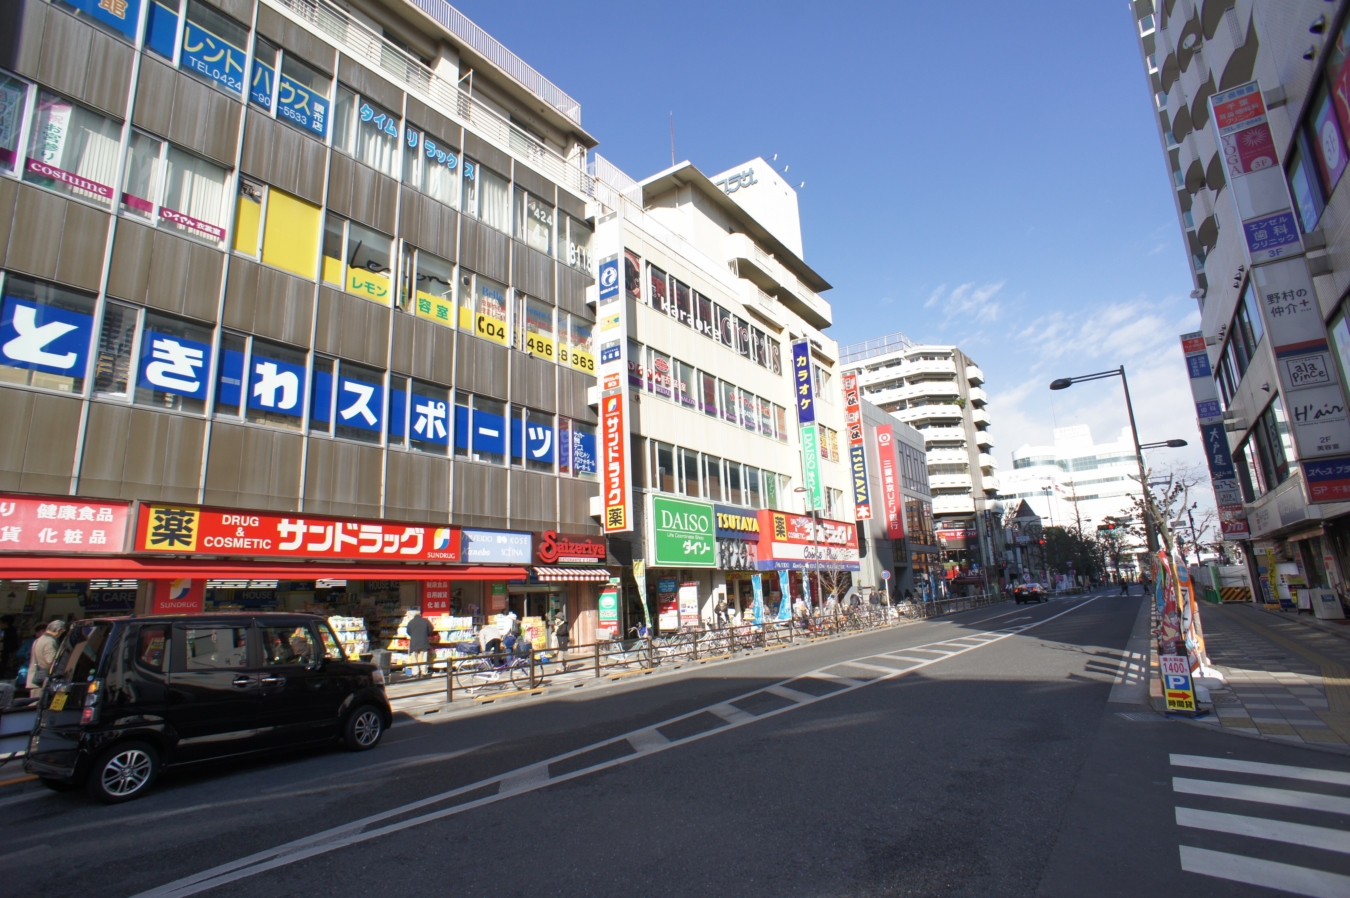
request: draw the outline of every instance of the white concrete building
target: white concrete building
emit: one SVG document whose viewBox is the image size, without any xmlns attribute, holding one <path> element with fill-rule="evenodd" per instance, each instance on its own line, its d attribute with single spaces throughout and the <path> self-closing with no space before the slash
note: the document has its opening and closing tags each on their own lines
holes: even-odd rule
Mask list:
<svg viewBox="0 0 1350 898">
<path fill-rule="evenodd" d="M 1012 452 L 1013 470 L 1000 476 L 1001 496 L 1011 507 L 1024 500 L 1046 526 L 1077 527 L 1089 534 L 1112 518 L 1123 519 L 1133 517 L 1133 503 L 1141 496 L 1136 458 L 1129 429 L 1122 429 L 1117 440 L 1095 444 L 1087 424 L 1054 429 L 1054 445 L 1024 445 Z"/>
<path fill-rule="evenodd" d="M 865 398 L 921 432 L 926 442 L 929 480 L 939 530 L 967 529 L 976 515 L 994 507 L 998 492 L 996 464 L 990 451 L 993 445 L 982 369 L 954 345 L 917 345 L 900 333 L 843 347 L 843 370 L 858 372 L 860 388 Z"/>
</svg>

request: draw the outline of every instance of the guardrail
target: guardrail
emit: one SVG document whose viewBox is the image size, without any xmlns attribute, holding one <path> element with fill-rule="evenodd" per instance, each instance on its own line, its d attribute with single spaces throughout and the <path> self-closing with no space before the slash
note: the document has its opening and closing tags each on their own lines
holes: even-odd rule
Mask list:
<svg viewBox="0 0 1350 898">
<path fill-rule="evenodd" d="M 444 688 L 390 696 L 394 700 L 444 695 L 445 702 L 453 702 L 458 698 L 482 699 L 605 678 L 614 679 L 730 658 L 736 655 L 900 625 L 999 604 L 1009 600 L 999 592 L 973 596 L 891 606 L 839 607 L 826 614 L 820 608 L 810 617 L 766 621 L 761 627 L 751 624 L 681 631 L 667 636 L 613 640 L 571 646 L 565 653 L 555 649 L 534 649 L 494 655 L 465 655 L 432 661 L 429 685 L 444 677 Z"/>
</svg>

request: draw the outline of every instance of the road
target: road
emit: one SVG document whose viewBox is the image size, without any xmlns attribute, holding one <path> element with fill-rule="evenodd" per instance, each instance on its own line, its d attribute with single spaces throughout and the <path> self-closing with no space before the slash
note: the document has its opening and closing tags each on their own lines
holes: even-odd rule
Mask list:
<svg viewBox="0 0 1350 898">
<path fill-rule="evenodd" d="M 934 621 L 756 655 L 674 676 L 492 707 L 445 721 L 401 723 L 373 753 L 313 752 L 168 776 L 143 800 L 112 808 L 23 786 L 0 789 L 0 861 L 8 895 L 284 895 L 319 894 L 513 896 L 631 895 L 974 896 L 1135 896 L 1182 889 L 1190 896 L 1350 895 L 1350 757 L 1210 731 L 1150 714 L 1120 658 L 1147 634 L 1139 595 L 1059 598 L 1038 606 L 1001 605 Z"/>
</svg>

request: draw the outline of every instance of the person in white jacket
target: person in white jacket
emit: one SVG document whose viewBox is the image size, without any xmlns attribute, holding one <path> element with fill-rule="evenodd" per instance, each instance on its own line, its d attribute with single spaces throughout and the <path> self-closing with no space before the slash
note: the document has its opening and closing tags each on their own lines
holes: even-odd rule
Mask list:
<svg viewBox="0 0 1350 898">
<path fill-rule="evenodd" d="M 54 620 L 47 625 L 46 629 L 34 642 L 31 652 L 26 684 L 30 690 L 40 686 L 44 683 L 56 656 L 60 638 L 66 626 L 62 620 Z"/>
</svg>

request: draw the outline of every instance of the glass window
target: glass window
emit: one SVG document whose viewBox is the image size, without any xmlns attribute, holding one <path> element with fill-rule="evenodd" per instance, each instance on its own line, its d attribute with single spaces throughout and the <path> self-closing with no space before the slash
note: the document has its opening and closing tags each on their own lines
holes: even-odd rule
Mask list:
<svg viewBox="0 0 1350 898">
<path fill-rule="evenodd" d="M 1304 151 L 1305 141 L 1300 137 L 1290 155 L 1288 167 L 1291 192 L 1298 210 L 1301 227 L 1306 234 L 1316 228 L 1323 210 L 1323 199 L 1320 186 Z"/>
<path fill-rule="evenodd" d="M 477 216 L 487 225 L 505 233 L 510 232 L 510 197 L 508 180 L 480 166 L 477 173 L 478 191 L 478 199 Z"/>
<path fill-rule="evenodd" d="M 781 441 L 786 441 L 787 437 L 787 419 L 785 407 L 774 405 L 773 410 L 775 425 L 776 437 Z"/>
<path fill-rule="evenodd" d="M 472 456 L 474 460 L 500 465 L 506 464 L 507 429 L 506 408 L 505 403 L 474 395 L 471 426 Z"/>
<path fill-rule="evenodd" d="M 525 242 L 527 246 L 552 256 L 553 239 L 554 211 L 552 206 L 541 199 L 518 188 L 515 192 L 515 236 Z"/>
<path fill-rule="evenodd" d="M 467 393 L 457 392 L 455 396 L 454 404 L 455 408 L 453 453 L 455 457 L 468 457 L 470 446 L 470 412 L 471 398 Z"/>
<path fill-rule="evenodd" d="M 105 306 L 94 370 L 94 391 L 99 395 L 127 398 L 130 392 L 129 385 L 135 338 L 139 313 L 137 309 L 109 301 Z"/>
<path fill-rule="evenodd" d="M 140 345 L 140 361 L 135 400 L 137 404 L 153 406 L 157 408 L 201 414 L 205 412 L 205 402 L 210 374 L 209 361 L 212 355 L 212 329 L 191 324 L 147 310 Z"/>
<path fill-rule="evenodd" d="M 746 504 L 743 490 L 741 465 L 728 460 L 726 466 L 725 490 L 728 501 L 734 504 L 741 505 Z"/>
<path fill-rule="evenodd" d="M 645 347 L 629 339 L 626 344 L 628 349 L 627 356 L 628 380 L 630 389 L 640 392 L 646 389 L 646 364 Z"/>
<path fill-rule="evenodd" d="M 243 94 L 248 29 L 196 0 L 188 0 L 180 57 L 181 68 L 234 94 Z"/>
<path fill-rule="evenodd" d="M 405 133 L 403 181 L 430 197 L 451 207 L 457 207 L 459 203 L 458 177 L 459 161 L 458 151 L 446 143 L 430 135 L 407 127 Z"/>
<path fill-rule="evenodd" d="M 701 334 L 709 338 L 713 338 L 715 328 L 713 314 L 713 303 L 709 298 L 700 293 L 695 292 L 694 296 L 695 314 L 695 328 Z"/>
<path fill-rule="evenodd" d="M 116 122 L 41 90 L 33 118 L 24 179 L 62 194 L 87 200 L 106 206 L 111 202 L 116 175 L 121 128 Z"/>
<path fill-rule="evenodd" d="M 336 367 L 336 360 L 330 358 L 314 357 L 310 397 L 310 429 L 312 433 L 331 434 L 332 428 L 334 395 L 333 384 Z"/>
<path fill-rule="evenodd" d="M 1235 456 L 1235 465 L 1243 494 L 1244 501 L 1253 502 L 1266 492 L 1265 485 L 1260 465 L 1256 456 L 1256 449 L 1253 439 L 1249 438 L 1239 447 Z"/>
<path fill-rule="evenodd" d="M 1269 489 L 1284 482 L 1290 474 L 1290 466 L 1293 456 L 1292 445 L 1280 398 L 1276 396 L 1259 418 L 1255 431 L 1262 467 L 1263 478 Z"/>
<path fill-rule="evenodd" d="M 689 327 L 694 327 L 694 313 L 692 303 L 692 293 L 688 285 L 672 278 L 672 290 L 674 302 L 674 314 L 681 323 Z"/>
<path fill-rule="evenodd" d="M 686 449 L 681 449 L 682 464 L 681 465 L 683 482 L 681 491 L 688 496 L 697 498 L 701 495 L 699 479 L 699 457 L 697 452 Z"/>
<path fill-rule="evenodd" d="M 650 303 L 652 307 L 664 314 L 669 314 L 670 306 L 667 289 L 667 277 L 665 272 L 653 265 L 649 265 L 649 276 L 651 291 Z"/>
<path fill-rule="evenodd" d="M 704 481 L 707 487 L 707 498 L 716 501 L 725 501 L 722 489 L 722 460 L 715 456 L 704 455 Z"/>
<path fill-rule="evenodd" d="M 587 374 L 595 375 L 595 360 L 593 352 L 593 323 L 576 316 L 571 316 L 571 352 L 570 357 L 572 367 Z"/>
<path fill-rule="evenodd" d="M 412 391 L 409 415 L 410 422 L 409 441 L 414 450 L 443 456 L 447 454 L 450 442 L 449 399 L 449 390 L 415 381 L 412 384 Z"/>
<path fill-rule="evenodd" d="M 735 424 L 739 422 L 739 402 L 737 389 L 731 384 L 725 381 L 719 381 L 720 385 L 722 414 L 723 420 Z"/>
<path fill-rule="evenodd" d="M 389 410 L 387 416 L 388 444 L 391 448 L 406 448 L 408 427 L 408 392 L 409 378 L 391 374 L 389 384 Z"/>
<path fill-rule="evenodd" d="M 556 361 L 556 343 L 554 337 L 554 307 L 539 300 L 526 298 L 524 302 L 525 333 L 524 348 L 531 355 L 550 361 Z"/>
<path fill-rule="evenodd" d="M 370 443 L 380 443 L 386 427 L 385 420 L 387 412 L 385 398 L 384 372 L 342 361 L 338 365 L 334 407 L 334 435 L 340 438 Z"/>
<path fill-rule="evenodd" d="M 473 330 L 478 336 L 503 345 L 508 345 L 507 294 L 507 288 L 480 275 L 474 275 L 475 309 L 473 321 Z"/>
<path fill-rule="evenodd" d="M 747 359 L 751 357 L 751 352 L 749 330 L 748 322 L 738 316 L 733 316 L 734 324 L 734 350 Z"/>
<path fill-rule="evenodd" d="M 246 338 L 226 333 L 223 337 L 217 371 L 217 385 L 215 401 L 215 414 L 239 417 L 243 389 L 246 346 Z"/>
<path fill-rule="evenodd" d="M 752 432 L 758 430 L 758 417 L 757 412 L 758 398 L 747 391 L 743 390 L 739 392 L 741 407 L 741 421 L 743 428 Z"/>
<path fill-rule="evenodd" d="M 276 100 L 276 117 L 321 138 L 327 135 L 330 113 L 328 97 L 331 89 L 331 79 L 298 60 L 289 52 L 283 53 Z"/>
<path fill-rule="evenodd" d="M 185 633 L 187 670 L 239 669 L 248 667 L 247 633 L 249 628 L 239 627 L 219 627 L 215 628 L 188 628 Z"/>
<path fill-rule="evenodd" d="M 650 389 L 655 395 L 668 400 L 673 399 L 673 383 L 671 359 L 668 355 L 650 349 L 649 377 Z"/>
<path fill-rule="evenodd" d="M 763 508 L 762 500 L 759 469 L 746 465 L 745 472 L 747 504 L 752 508 Z"/>
<path fill-rule="evenodd" d="M 771 438 L 775 436 L 774 427 L 771 416 L 772 412 L 770 403 L 762 397 L 757 397 L 757 412 L 758 416 L 760 433 Z"/>
<path fill-rule="evenodd" d="M 510 406 L 511 445 L 510 462 L 513 466 L 523 466 L 524 444 L 522 426 L 524 409 L 518 406 Z"/>
<path fill-rule="evenodd" d="M 595 426 L 577 421 L 570 421 L 570 466 L 573 474 L 579 478 L 593 479 L 597 478 L 599 469 L 596 430 Z M 635 457 L 640 465 L 640 454 Z"/>
<path fill-rule="evenodd" d="M 160 169 L 162 150 L 161 142 L 139 131 L 132 131 L 123 185 L 122 205 L 123 211 L 152 222 L 155 200 L 159 193 Z"/>
<path fill-rule="evenodd" d="M 525 466 L 530 470 L 551 473 L 554 469 L 557 441 L 557 434 L 555 433 L 553 415 L 526 409 L 524 421 L 524 446 Z"/>
<path fill-rule="evenodd" d="M 392 305 L 393 290 L 392 273 L 392 238 L 354 222 L 347 222 L 346 274 L 345 287 L 347 292 L 386 306 Z M 328 233 L 326 228 L 325 235 L 325 256 L 327 253 Z"/>
<path fill-rule="evenodd" d="M 170 146 L 167 151 L 164 193 L 161 199 L 160 218 L 181 232 L 222 242 L 225 238 L 226 192 L 230 173 L 224 168 Z"/>
<path fill-rule="evenodd" d="M 686 408 L 691 409 L 696 408 L 695 385 L 695 373 L 693 367 L 679 360 L 673 360 L 675 392 L 681 405 Z"/>
<path fill-rule="evenodd" d="M 815 365 L 815 396 L 823 402 L 829 403 L 833 403 L 833 391 L 831 386 L 832 376 L 831 372 L 818 365 Z"/>
<path fill-rule="evenodd" d="M 461 167 L 462 171 L 462 206 L 464 213 L 478 217 L 478 198 L 479 194 L 478 185 L 478 166 L 475 161 L 465 158 Z"/>
<path fill-rule="evenodd" d="M 763 367 L 769 367 L 768 353 L 766 346 L 766 334 L 758 328 L 752 326 L 750 329 L 753 360 Z"/>
<path fill-rule="evenodd" d="M 315 277 L 321 222 L 320 207 L 270 187 L 266 199 L 266 221 L 262 244 L 262 260 L 264 264 L 276 267 L 312 281 Z"/>
<path fill-rule="evenodd" d="M 302 429 L 306 375 L 306 356 L 303 352 L 252 339 L 246 395 L 246 421 L 296 430 Z M 323 404 L 325 417 L 318 420 L 327 420 L 332 391 L 329 387 L 321 400 L 317 392 L 311 398 L 311 404 Z M 222 374 L 227 369 L 227 361 L 222 359 Z"/>
<path fill-rule="evenodd" d="M 339 84 L 334 112 L 333 144 L 335 148 L 353 157 L 358 161 L 389 176 L 397 176 L 396 163 L 400 131 L 399 117 Z"/>
<path fill-rule="evenodd" d="M 93 298 L 50 284 L 9 275 L 4 277 L 3 310 L 0 314 L 0 383 L 22 384 L 75 394 L 83 394 L 93 332 Z"/>
<path fill-rule="evenodd" d="M 1309 116 L 1306 125 L 1310 132 L 1308 142 L 1314 149 L 1324 195 L 1329 197 L 1337 185 L 1347 166 L 1347 150 L 1343 134 L 1330 96 L 1324 83 L 1318 90 L 1309 107 Z"/>
<path fill-rule="evenodd" d="M 641 262 L 639 256 L 633 250 L 625 249 L 624 259 L 625 269 L 625 285 L 627 296 L 636 301 L 641 301 L 642 297 L 641 276 Z"/>
<path fill-rule="evenodd" d="M 700 396 L 700 407 L 704 414 L 711 417 L 718 417 L 718 394 L 716 378 L 706 372 L 700 372 L 699 376 L 701 385 Z"/>
<path fill-rule="evenodd" d="M 145 47 L 172 62 L 176 46 L 180 0 L 153 0 L 148 9 L 145 36 Z"/>
<path fill-rule="evenodd" d="M 779 476 L 766 470 L 761 474 L 761 483 L 763 491 L 764 507 L 772 509 L 780 509 L 777 482 Z"/>
<path fill-rule="evenodd" d="M 653 487 L 661 491 L 672 493 L 676 492 L 675 449 L 670 444 L 652 441 L 653 453 L 653 460 L 652 469 L 655 479 Z"/>
<path fill-rule="evenodd" d="M 563 216 L 567 223 L 568 234 L 567 255 L 568 264 L 572 267 L 588 273 L 593 271 L 592 264 L 591 247 L 594 234 L 593 229 L 582 222 L 569 216 Z M 640 299 L 640 291 L 634 297 Z"/>
<path fill-rule="evenodd" d="M 20 138 L 28 87 L 25 82 L 0 74 L 0 171 L 13 172 L 18 160 Z"/>
<path fill-rule="evenodd" d="M 346 220 L 329 213 L 325 216 L 323 242 L 322 281 L 342 288 L 346 281 L 345 268 Z"/>
<path fill-rule="evenodd" d="M 279 53 L 278 48 L 260 37 L 255 39 L 254 50 L 253 72 L 250 81 L 249 96 L 250 102 L 270 111 L 272 108 L 277 79 L 277 60 Z"/>
<path fill-rule="evenodd" d="M 714 304 L 715 338 L 724 345 L 734 349 L 735 345 L 735 329 L 731 314 L 722 306 Z"/>
<path fill-rule="evenodd" d="M 233 238 L 233 250 L 257 259 L 259 251 L 259 239 L 261 235 L 263 192 L 262 186 L 240 177 L 236 199 L 235 214 L 235 228 Z"/>
<path fill-rule="evenodd" d="M 416 254 L 416 267 L 414 301 L 416 315 L 442 325 L 451 327 L 455 326 L 453 285 L 454 281 L 454 265 L 449 262 L 419 249 Z"/>
<path fill-rule="evenodd" d="M 264 666 L 308 665 L 321 658 L 321 653 L 308 626 L 264 626 L 259 628 L 263 649 Z"/>
<path fill-rule="evenodd" d="M 169 627 L 165 625 L 141 626 L 136 635 L 134 660 L 138 666 L 156 672 L 164 672 L 168 654 L 166 650 L 169 643 Z"/>
</svg>

